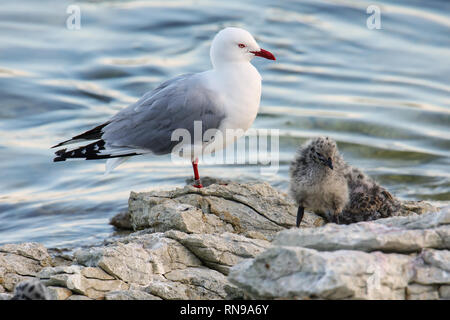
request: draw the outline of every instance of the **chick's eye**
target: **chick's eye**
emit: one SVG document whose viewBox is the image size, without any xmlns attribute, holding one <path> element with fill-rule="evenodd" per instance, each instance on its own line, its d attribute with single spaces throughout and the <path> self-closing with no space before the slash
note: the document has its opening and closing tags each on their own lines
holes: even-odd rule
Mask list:
<svg viewBox="0 0 450 320">
<path fill-rule="evenodd" d="M 242 43 L 238 44 L 239 49 L 240 48 L 242 48 L 247 47 L 243 44 Z"/>
</svg>

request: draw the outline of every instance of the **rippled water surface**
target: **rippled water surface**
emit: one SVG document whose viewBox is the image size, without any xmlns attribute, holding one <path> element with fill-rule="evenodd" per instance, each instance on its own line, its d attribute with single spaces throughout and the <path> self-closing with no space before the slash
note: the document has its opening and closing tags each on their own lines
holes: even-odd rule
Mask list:
<svg viewBox="0 0 450 320">
<path fill-rule="evenodd" d="M 0 243 L 38 241 L 50 246 L 74 246 L 99 241 L 115 231 L 108 223 L 109 218 L 127 207 L 128 192 L 183 186 L 192 173 L 189 165 L 173 165 L 169 156 L 135 158 L 104 177 L 104 161 L 78 161 L 53 163 L 50 146 L 101 123 L 165 79 L 182 73 L 203 71 L 210 67 L 209 46 L 215 33 L 225 26 L 241 26 L 252 32 L 261 46 L 277 55 L 277 62 L 260 59 L 253 60 L 263 77 L 263 91 L 260 111 L 253 128 L 280 128 L 280 169 L 276 175 L 261 176 L 258 165 L 200 166 L 201 175 L 231 178 L 237 181 L 264 180 L 283 190 L 287 190 L 289 163 L 298 145 L 311 136 L 326 134 L 336 139 L 345 158 L 377 179 L 400 198 L 448 202 L 450 198 L 450 1 L 363 1 L 339 0 L 317 1 L 76 1 L 81 9 L 81 30 L 67 30 L 66 25 L 68 1 L 3 1 L 0 10 Z M 381 9 L 381 30 L 369 30 L 366 26 L 366 7 L 376 3 Z"/>
</svg>

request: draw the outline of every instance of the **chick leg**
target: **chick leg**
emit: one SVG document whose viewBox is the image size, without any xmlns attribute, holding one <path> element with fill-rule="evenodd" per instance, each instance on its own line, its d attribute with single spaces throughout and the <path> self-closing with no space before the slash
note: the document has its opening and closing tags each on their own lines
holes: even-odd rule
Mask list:
<svg viewBox="0 0 450 320">
<path fill-rule="evenodd" d="M 304 208 L 303 206 L 299 206 L 298 209 L 297 214 L 297 218 L 296 225 L 298 228 L 302 220 L 304 213 Z"/>
<path fill-rule="evenodd" d="M 340 224 L 340 220 L 339 217 L 340 213 L 339 212 L 335 212 L 334 214 L 335 218 L 337 224 Z"/>
</svg>

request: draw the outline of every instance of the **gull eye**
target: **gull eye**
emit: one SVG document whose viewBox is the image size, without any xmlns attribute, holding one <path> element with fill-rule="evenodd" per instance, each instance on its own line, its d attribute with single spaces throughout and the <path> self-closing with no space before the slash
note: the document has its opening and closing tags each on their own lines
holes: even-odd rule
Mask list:
<svg viewBox="0 0 450 320">
<path fill-rule="evenodd" d="M 241 43 L 239 44 L 238 45 L 239 48 L 243 48 L 247 46 L 246 45 Z"/>
</svg>

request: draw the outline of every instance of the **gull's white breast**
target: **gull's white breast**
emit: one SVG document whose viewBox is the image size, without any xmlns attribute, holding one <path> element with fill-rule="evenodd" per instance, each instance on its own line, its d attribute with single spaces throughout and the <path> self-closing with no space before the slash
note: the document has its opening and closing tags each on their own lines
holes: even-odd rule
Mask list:
<svg viewBox="0 0 450 320">
<path fill-rule="evenodd" d="M 226 116 L 219 128 L 224 138 L 230 130 L 237 130 L 232 132 L 233 138 L 225 141 L 224 146 L 234 142 L 238 138 L 252 125 L 257 115 L 259 109 L 261 94 L 261 77 L 259 73 L 252 64 L 247 62 L 233 65 L 224 70 L 212 70 L 205 78 L 208 82 L 208 86 L 211 90 L 215 91 L 222 101 L 222 105 Z"/>
</svg>

